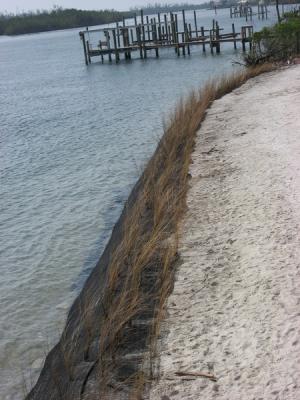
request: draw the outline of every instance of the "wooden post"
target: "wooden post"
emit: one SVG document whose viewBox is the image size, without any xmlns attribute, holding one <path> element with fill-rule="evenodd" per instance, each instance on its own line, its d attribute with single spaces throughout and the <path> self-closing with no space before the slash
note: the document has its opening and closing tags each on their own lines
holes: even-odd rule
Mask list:
<svg viewBox="0 0 300 400">
<path fill-rule="evenodd" d="M 184 45 L 185 41 L 185 34 L 183 31 L 182 36 L 182 40 L 183 46 L 182 44 L 183 48 L 182 46 L 182 52 L 184 56 L 186 55 L 185 48 L 185 43 Z"/>
<path fill-rule="evenodd" d="M 138 32 L 139 27 L 137 24 L 135 27 L 135 35 L 137 44 L 139 45 Z"/>
<path fill-rule="evenodd" d="M 160 46 L 162 43 L 162 37 L 161 26 L 158 26 L 158 35 Z"/>
<path fill-rule="evenodd" d="M 235 51 L 237 49 L 236 40 L 235 26 L 233 22 L 232 24 L 232 28 L 233 38 L 234 47 Z"/>
<path fill-rule="evenodd" d="M 142 47 L 141 32 L 141 25 L 140 25 L 136 27 L 137 40 L 138 42 L 140 53 L 140 58 L 143 59 L 143 51 Z"/>
<path fill-rule="evenodd" d="M 108 31 L 106 31 L 104 32 L 106 39 L 108 51 L 108 56 L 110 63 L 112 60 L 111 51 L 110 40 L 110 36 Z"/>
<path fill-rule="evenodd" d="M 249 46 L 250 50 L 252 50 L 252 46 L 253 32 L 253 26 L 252 26 L 248 28 L 248 36 Z"/>
<path fill-rule="evenodd" d="M 186 20 L 185 17 L 185 12 L 186 11 L 182 10 L 183 25 L 183 30 L 185 31 Z"/>
<path fill-rule="evenodd" d="M 175 52 L 179 58 L 180 55 L 180 46 L 179 44 L 180 40 L 178 30 L 178 18 L 176 12 L 173 15 L 173 27 L 175 48 Z"/>
<path fill-rule="evenodd" d="M 140 12 L 141 16 L 141 24 L 143 27 L 144 23 L 144 14 L 142 8 Z"/>
<path fill-rule="evenodd" d="M 189 41 L 188 36 L 188 32 L 187 23 L 185 28 L 186 32 L 186 37 Z M 189 44 L 187 45 L 188 55 L 190 55 L 190 45 Z"/>
<path fill-rule="evenodd" d="M 167 16 L 168 15 L 164 14 L 164 19 L 165 29 L 166 41 L 169 42 L 168 33 L 168 29 Z"/>
<path fill-rule="evenodd" d="M 177 14 L 175 14 L 175 28 L 176 40 L 177 45 L 179 41 L 178 32 L 178 21 Z"/>
<path fill-rule="evenodd" d="M 120 49 L 120 33 L 119 24 L 117 21 L 116 25 L 117 29 L 117 40 L 118 46 Z"/>
<path fill-rule="evenodd" d="M 189 43 L 191 42 L 192 40 L 192 31 L 191 24 L 187 24 L 186 29 L 187 34 L 186 34 L 188 42 Z M 188 45 L 188 55 L 190 55 L 190 44 L 189 44 Z"/>
<path fill-rule="evenodd" d="M 153 41 L 154 33 L 153 18 L 151 18 L 150 23 L 150 28 L 151 26 L 150 33 L 150 41 Z"/>
<path fill-rule="evenodd" d="M 172 29 L 173 43 L 175 44 L 174 48 L 175 50 L 176 55 L 178 51 L 177 41 L 178 43 L 178 38 L 176 28 L 175 16 L 172 22 Z"/>
<path fill-rule="evenodd" d="M 213 53 L 213 31 L 211 28 L 210 33 L 210 49 L 212 55 Z"/>
<path fill-rule="evenodd" d="M 173 42 L 175 45 L 175 53 L 179 54 L 178 53 L 178 48 L 179 50 L 178 43 L 178 37 L 177 22 L 178 24 L 177 18 L 177 14 L 174 14 L 173 17 L 172 26 Z"/>
<path fill-rule="evenodd" d="M 144 58 L 148 57 L 147 56 L 147 54 L 145 46 L 145 32 L 144 17 L 143 10 L 141 10 L 141 23 L 142 21 L 141 29 L 142 37 L 141 41 L 142 41 L 143 50 Z"/>
<path fill-rule="evenodd" d="M 123 28 L 121 28 L 121 30 L 123 41 L 123 48 L 127 47 L 125 32 L 124 24 L 123 23 Z M 127 54 L 125 51 L 125 59 L 127 59 Z"/>
<path fill-rule="evenodd" d="M 184 33 L 185 41 L 189 41 L 186 39 L 188 39 L 187 26 L 185 16 L 185 10 L 182 10 L 183 21 Z M 187 45 L 188 51 L 189 56 L 190 54 L 190 47 L 191 46 Z"/>
<path fill-rule="evenodd" d="M 178 27 L 178 18 L 177 14 L 175 14 L 175 17 L 176 29 L 177 34 L 179 30 Z M 178 43 L 178 40 L 177 41 Z"/>
<path fill-rule="evenodd" d="M 193 40 L 192 39 L 192 28 L 190 22 L 188 26 L 189 30 L 188 29 L 189 37 L 189 41 Z"/>
<path fill-rule="evenodd" d="M 217 21 L 216 24 L 216 53 L 219 54 L 220 52 L 220 36 L 219 25 Z"/>
<path fill-rule="evenodd" d="M 158 41 L 158 33 L 157 28 L 158 26 L 156 22 L 156 18 L 154 16 L 153 21 L 152 36 L 152 40 L 156 42 Z"/>
<path fill-rule="evenodd" d="M 100 39 L 99 44 L 99 48 L 101 52 L 102 50 L 102 42 Z M 103 65 L 104 59 L 102 51 L 101 54 L 100 53 L 102 63 Z"/>
<path fill-rule="evenodd" d="M 161 22 L 160 15 L 159 11 L 157 15 L 158 19 L 158 36 L 160 43 L 161 41 Z"/>
<path fill-rule="evenodd" d="M 122 33 L 123 31 L 123 39 L 124 47 L 128 48 L 125 52 L 125 59 L 130 59 L 131 57 L 131 53 L 129 47 L 130 47 L 129 38 L 129 29 L 127 28 L 123 28 Z"/>
<path fill-rule="evenodd" d="M 174 27 L 174 17 L 172 12 L 170 12 L 170 21 L 171 27 L 170 31 L 171 29 L 171 34 L 170 38 L 172 43 L 175 43 Z"/>
<path fill-rule="evenodd" d="M 84 55 L 85 63 L 87 66 L 88 64 L 87 50 L 86 45 L 85 36 L 83 32 L 80 32 L 79 34 L 83 44 Z"/>
<path fill-rule="evenodd" d="M 148 41 L 150 41 L 150 33 L 149 18 L 147 14 L 146 19 L 147 29 L 147 33 Z"/>
<path fill-rule="evenodd" d="M 142 9 L 141 12 L 141 20 L 142 26 L 141 24 L 142 34 L 142 39 L 141 39 L 143 51 L 143 57 L 146 58 L 147 58 L 147 51 L 145 43 L 145 31 L 144 18 L 144 14 Z"/>
<path fill-rule="evenodd" d="M 172 26 L 168 25 L 168 31 L 169 45 L 171 42 L 171 27 Z"/>
<path fill-rule="evenodd" d="M 206 52 L 205 41 L 205 35 L 204 28 L 202 25 L 201 30 L 201 34 L 203 42 L 202 46 L 203 52 Z"/>
<path fill-rule="evenodd" d="M 134 40 L 133 29 L 130 29 L 131 43 L 133 46 Z"/>
<path fill-rule="evenodd" d="M 174 18 L 171 22 L 172 39 L 172 43 L 175 44 L 176 42 L 176 34 L 175 23 Z M 175 48 L 175 53 L 176 51 L 176 46 Z"/>
<path fill-rule="evenodd" d="M 213 18 L 213 26 L 211 31 L 210 29 L 210 40 L 211 50 L 211 54 L 215 53 L 214 52 L 213 49 L 215 45 L 214 41 L 215 37 L 215 31 L 216 33 L 215 25 L 215 21 Z"/>
<path fill-rule="evenodd" d="M 115 60 L 117 64 L 119 61 L 119 52 L 117 46 L 117 42 L 116 33 L 115 29 L 112 30 L 113 38 L 114 47 L 115 55 Z"/>
<path fill-rule="evenodd" d="M 87 51 L 87 55 L 89 64 L 91 64 L 90 49 L 89 45 L 89 41 L 87 39 L 86 43 Z"/>
<path fill-rule="evenodd" d="M 197 39 L 198 37 L 198 32 L 197 21 L 196 10 L 194 10 L 194 21 L 196 36 Z"/>
<path fill-rule="evenodd" d="M 242 41 L 242 49 L 244 53 L 246 51 L 245 42 L 245 27 L 240 28 L 242 29 L 241 33 Z"/>
<path fill-rule="evenodd" d="M 182 10 L 183 26 L 184 35 L 183 33 L 183 39 L 182 39 L 184 43 L 186 40 L 186 27 L 185 12 L 186 11 Z M 185 57 L 185 43 L 183 46 L 183 54 Z"/>
</svg>

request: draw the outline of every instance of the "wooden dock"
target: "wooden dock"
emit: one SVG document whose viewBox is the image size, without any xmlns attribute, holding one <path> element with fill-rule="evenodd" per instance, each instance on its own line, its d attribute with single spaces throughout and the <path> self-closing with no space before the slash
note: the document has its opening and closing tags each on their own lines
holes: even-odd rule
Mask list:
<svg viewBox="0 0 300 400">
<path fill-rule="evenodd" d="M 131 59 L 133 52 L 138 52 L 140 59 L 146 59 L 151 51 L 158 57 L 161 50 L 173 47 L 178 57 L 182 55 L 190 55 L 192 46 L 201 46 L 203 53 L 208 48 L 211 53 L 220 53 L 221 45 L 230 42 L 236 50 L 237 43 L 241 43 L 243 51 L 246 51 L 246 42 L 251 49 L 253 30 L 253 26 L 249 25 L 242 26 L 241 31 L 237 33 L 233 22 L 231 31 L 226 33 L 219 25 L 217 21 L 213 20 L 212 26 L 208 29 L 198 24 L 196 11 L 193 12 L 193 22 L 187 22 L 184 9 L 181 13 L 158 14 L 153 18 L 145 17 L 142 10 L 139 16 L 135 15 L 133 19 L 134 23 L 127 25 L 125 19 L 121 22 L 117 22 L 111 27 L 91 30 L 87 28 L 79 33 L 83 45 L 84 57 L 86 65 L 90 64 L 93 57 L 100 57 L 103 63 L 105 58 L 110 62 L 114 61 L 118 63 L 123 55 L 125 59 Z M 92 42 L 91 37 L 97 37 L 96 43 Z"/>
<path fill-rule="evenodd" d="M 254 11 L 254 8 L 246 3 L 242 3 L 232 6 L 230 6 L 230 18 L 245 18 L 247 22 L 249 18 L 252 22 L 252 20 L 255 15 L 260 19 L 267 19 L 268 17 L 268 10 L 267 6 L 263 3 L 259 3 L 257 6 L 257 12 Z"/>
</svg>

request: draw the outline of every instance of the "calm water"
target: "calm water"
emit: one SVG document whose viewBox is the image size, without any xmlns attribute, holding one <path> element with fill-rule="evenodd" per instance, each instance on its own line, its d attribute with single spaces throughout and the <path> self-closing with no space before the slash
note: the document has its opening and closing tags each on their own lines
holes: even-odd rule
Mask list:
<svg viewBox="0 0 300 400">
<path fill-rule="evenodd" d="M 0 399 L 21 399 L 24 386 L 34 383 L 46 353 L 59 336 L 68 308 L 80 289 L 87 275 L 100 256 L 125 201 L 144 164 L 153 151 L 162 132 L 162 120 L 180 96 L 201 85 L 210 77 L 233 69 L 232 61 L 240 56 L 233 52 L 232 45 L 222 48 L 219 56 L 203 55 L 200 48 L 194 49 L 191 57 L 177 59 L 173 50 L 162 53 L 160 59 L 150 58 L 146 61 L 137 60 L 117 65 L 103 65 L 96 63 L 86 68 L 77 29 L 9 38 L 0 38 L 0 120 L 1 160 L 0 265 Z M 214 13 L 210 11 L 199 11 L 199 25 L 210 26 Z M 217 17 L 221 27 L 231 26 L 228 10 L 221 10 Z M 260 29 L 260 22 L 254 19 L 255 29 Z M 237 27 L 246 21 L 236 19 Z M 274 11 L 267 23 L 271 23 L 275 15 Z"/>
</svg>

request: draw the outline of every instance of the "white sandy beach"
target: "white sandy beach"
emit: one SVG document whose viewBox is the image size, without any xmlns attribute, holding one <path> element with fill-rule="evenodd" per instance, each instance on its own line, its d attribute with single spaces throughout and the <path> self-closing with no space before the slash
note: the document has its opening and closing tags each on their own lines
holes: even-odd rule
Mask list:
<svg viewBox="0 0 300 400">
<path fill-rule="evenodd" d="M 187 202 L 188 208 L 183 224 L 179 253 L 181 262 L 178 268 L 174 290 L 168 301 L 168 315 L 163 325 L 163 336 L 160 346 L 160 377 L 151 387 L 150 400 L 214 399 L 247 400 L 261 399 L 300 400 L 300 66 L 294 66 L 287 69 L 259 76 L 228 95 L 213 103 L 199 132 L 190 170 L 191 178 Z M 210 373 L 217 378 L 216 382 L 204 377 L 177 376 L 175 372 Z"/>
</svg>

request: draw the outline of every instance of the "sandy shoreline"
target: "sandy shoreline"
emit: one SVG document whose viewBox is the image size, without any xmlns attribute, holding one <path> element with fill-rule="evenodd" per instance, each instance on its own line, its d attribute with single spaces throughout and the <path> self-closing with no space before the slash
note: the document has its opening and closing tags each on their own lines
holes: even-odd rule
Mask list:
<svg viewBox="0 0 300 400">
<path fill-rule="evenodd" d="M 187 200 L 188 210 L 183 223 L 180 250 L 181 264 L 178 270 L 174 291 L 168 302 L 168 317 L 164 324 L 164 333 L 161 345 L 160 378 L 151 388 L 150 399 L 259 399 L 296 399 L 300 397 L 300 206 L 300 66 L 253 78 L 240 88 L 213 103 L 199 132 L 190 170 L 192 178 Z M 217 383 L 206 378 L 176 377 L 176 371 L 202 372 L 211 373 L 217 377 Z"/>
</svg>

